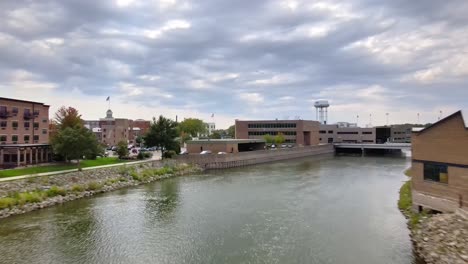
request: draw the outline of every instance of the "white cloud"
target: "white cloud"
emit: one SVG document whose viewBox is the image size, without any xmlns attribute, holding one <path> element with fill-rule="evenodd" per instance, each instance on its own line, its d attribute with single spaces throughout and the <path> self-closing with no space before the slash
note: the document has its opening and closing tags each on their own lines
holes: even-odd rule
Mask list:
<svg viewBox="0 0 468 264">
<path fill-rule="evenodd" d="M 242 93 L 238 95 L 240 99 L 245 101 L 249 104 L 256 104 L 263 103 L 264 99 L 264 97 L 258 93 Z"/>
<path fill-rule="evenodd" d="M 164 34 L 171 31 L 189 29 L 191 26 L 190 22 L 189 22 L 185 20 L 169 20 L 161 27 L 157 29 L 151 30 L 144 30 L 143 32 L 145 36 L 151 39 L 156 39 L 160 37 Z"/>
</svg>

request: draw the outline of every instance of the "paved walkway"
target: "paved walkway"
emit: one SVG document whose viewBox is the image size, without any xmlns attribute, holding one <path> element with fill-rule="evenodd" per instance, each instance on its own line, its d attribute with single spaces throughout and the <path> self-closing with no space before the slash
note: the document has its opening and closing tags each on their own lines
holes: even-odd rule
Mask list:
<svg viewBox="0 0 468 264">
<path fill-rule="evenodd" d="M 18 180 L 36 177 L 47 176 L 48 176 L 67 173 L 73 172 L 77 172 L 78 170 L 77 168 L 75 169 L 66 170 L 58 171 L 41 173 L 35 174 L 16 176 L 12 177 L 0 178 L 0 182 L 4 182 Z M 115 164 L 106 165 L 90 167 L 82 168 L 83 171 L 85 171 L 104 168 L 114 167 L 126 165 L 131 165 L 150 162 L 158 160 L 159 159 L 150 159 L 148 160 L 134 161 Z"/>
</svg>

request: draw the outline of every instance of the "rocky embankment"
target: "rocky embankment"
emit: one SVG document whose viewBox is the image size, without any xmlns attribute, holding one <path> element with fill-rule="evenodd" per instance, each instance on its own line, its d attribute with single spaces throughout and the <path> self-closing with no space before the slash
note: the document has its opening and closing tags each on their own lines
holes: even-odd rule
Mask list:
<svg viewBox="0 0 468 264">
<path fill-rule="evenodd" d="M 197 166 L 172 162 L 157 162 L 156 161 L 141 164 L 100 169 L 48 176 L 37 177 L 0 183 L 0 218 L 16 215 L 82 198 L 131 186 L 134 186 L 176 176 L 198 173 L 202 170 Z"/>
<path fill-rule="evenodd" d="M 439 214 L 423 219 L 416 227 L 412 229 L 412 239 L 414 243 L 417 254 L 428 264 L 464 264 L 468 263 L 468 217 L 461 213 L 455 213 L 453 214 Z"/>
</svg>

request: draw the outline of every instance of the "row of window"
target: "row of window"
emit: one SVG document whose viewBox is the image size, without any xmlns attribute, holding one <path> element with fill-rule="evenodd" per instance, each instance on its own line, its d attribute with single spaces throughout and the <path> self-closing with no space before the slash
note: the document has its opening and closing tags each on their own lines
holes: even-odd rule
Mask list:
<svg viewBox="0 0 468 264">
<path fill-rule="evenodd" d="M 296 128 L 296 123 L 255 123 L 253 124 L 248 124 L 248 128 Z"/>
<path fill-rule="evenodd" d="M 0 128 L 4 129 L 8 127 L 8 121 L 0 121 Z M 19 122 L 17 121 L 11 121 L 11 124 L 12 128 L 18 128 L 19 124 Z M 23 124 L 24 128 L 30 128 L 31 126 L 31 122 L 24 122 Z M 34 128 L 39 128 L 39 124 L 38 122 L 34 122 L 33 125 Z"/>
<path fill-rule="evenodd" d="M 360 133 L 356 131 L 340 131 L 336 133 L 339 134 L 356 134 L 356 135 Z M 364 135 L 371 135 L 374 133 L 370 131 L 365 131 L 361 133 Z M 319 133 L 321 134 L 325 134 L 328 132 L 325 130 L 320 130 Z M 328 134 L 333 134 L 334 131 L 329 129 Z"/>
<path fill-rule="evenodd" d="M 13 115 L 17 115 L 19 112 L 19 108 L 17 107 L 11 107 L 11 114 Z M 6 106 L 0 106 L 0 113 L 7 113 L 8 111 L 8 107 Z M 27 108 L 24 108 L 23 113 L 26 115 L 30 115 L 31 113 L 31 109 Z M 34 110 L 34 115 L 39 115 L 39 110 Z"/>
<path fill-rule="evenodd" d="M 19 136 L 17 135 L 11 135 L 11 141 L 14 142 L 18 142 Z M 8 138 L 7 137 L 6 135 L 0 135 L 0 142 L 6 142 Z M 29 142 L 31 138 L 30 135 L 25 135 L 24 134 L 23 139 L 25 142 Z M 33 138 L 34 141 L 38 141 L 39 139 L 39 135 L 34 135 Z"/>
<path fill-rule="evenodd" d="M 270 135 L 274 136 L 279 134 L 280 133 L 286 136 L 296 136 L 296 131 L 280 131 L 282 132 L 274 131 L 249 131 L 248 134 L 250 136 L 259 136 Z"/>
</svg>

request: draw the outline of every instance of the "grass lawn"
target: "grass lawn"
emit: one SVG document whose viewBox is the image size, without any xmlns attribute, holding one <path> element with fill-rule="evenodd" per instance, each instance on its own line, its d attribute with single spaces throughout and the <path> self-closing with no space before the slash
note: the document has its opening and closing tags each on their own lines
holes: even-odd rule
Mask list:
<svg viewBox="0 0 468 264">
<path fill-rule="evenodd" d="M 19 176 L 26 175 L 41 173 L 58 171 L 65 170 L 76 169 L 78 165 L 74 164 L 70 164 L 60 163 L 62 164 L 43 166 L 29 167 L 25 168 L 4 170 L 0 170 L 0 178 Z M 120 160 L 114 157 L 107 157 L 105 158 L 98 158 L 95 160 L 84 160 L 80 161 L 81 167 L 83 168 L 88 167 L 92 167 L 104 165 L 116 164 L 126 162 L 126 160 Z"/>
</svg>

